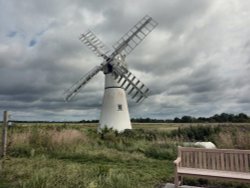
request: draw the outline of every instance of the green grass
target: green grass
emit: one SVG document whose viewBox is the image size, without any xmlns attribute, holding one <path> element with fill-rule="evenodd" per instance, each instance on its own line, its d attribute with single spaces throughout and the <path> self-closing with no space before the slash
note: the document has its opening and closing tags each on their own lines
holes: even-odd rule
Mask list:
<svg viewBox="0 0 250 188">
<path fill-rule="evenodd" d="M 149 159 L 138 160 L 128 158 L 127 160 L 116 158 L 112 159 L 99 154 L 100 155 L 94 155 L 72 154 L 70 155 L 48 157 L 20 158 L 13 158 L 5 162 L 5 164 L 8 168 L 5 175 L 6 182 L 9 182 L 10 187 L 39 187 L 41 184 L 41 187 L 90 187 L 91 184 L 96 185 L 96 187 L 152 187 L 159 182 L 166 182 L 167 177 L 171 176 L 172 172 L 171 168 L 165 168 L 173 165 L 168 161 L 161 161 Z M 113 179 L 117 180 L 113 182 L 109 182 Z M 118 186 L 114 183 L 120 184 Z M 55 186 L 54 182 L 57 182 Z"/>
<path fill-rule="evenodd" d="M 163 182 L 168 173 L 170 175 L 172 171 L 167 171 L 167 168 L 163 167 L 159 168 L 161 166 L 167 166 L 169 165 L 167 161 L 161 161 L 160 165 L 158 160 L 145 160 L 141 161 L 133 160 L 134 161 L 126 160 L 112 160 L 100 156 L 96 157 L 84 155 L 68 155 L 56 158 L 51 158 L 43 156 L 36 157 L 27 159 L 28 158 L 18 158 L 7 160 L 4 164 L 9 167 L 5 174 L 6 181 L 13 185 L 10 187 L 153 187 L 155 183 L 153 182 Z M 166 173 L 166 176 L 162 175 Z M 138 181 L 139 178 L 142 181 Z M 119 186 L 115 185 L 119 183 Z"/>
<path fill-rule="evenodd" d="M 65 188 L 71 187 L 102 188 L 125 188 L 130 187 L 137 188 L 146 187 L 144 188 L 159 187 L 167 182 L 173 182 L 173 161 L 177 155 L 177 145 L 181 144 L 186 141 L 197 140 L 201 141 L 209 139 L 214 139 L 219 147 L 223 148 L 224 146 L 234 148 L 244 147 L 244 149 L 250 149 L 249 129 L 249 125 L 243 124 L 234 125 L 226 124 L 219 125 L 215 124 L 206 126 L 205 125 L 189 124 L 134 124 L 134 130 L 118 134 L 114 131 L 108 130 L 102 135 L 96 133 L 96 124 L 63 124 L 44 124 L 41 126 L 31 124 L 27 126 L 19 125 L 9 129 L 9 139 L 8 156 L 1 162 L 0 187 L 35 188 Z M 226 138 L 232 138 L 232 142 L 229 143 Z M 196 180 L 193 183 L 200 184 Z M 239 185 L 231 186 L 227 187 L 236 187 Z"/>
</svg>

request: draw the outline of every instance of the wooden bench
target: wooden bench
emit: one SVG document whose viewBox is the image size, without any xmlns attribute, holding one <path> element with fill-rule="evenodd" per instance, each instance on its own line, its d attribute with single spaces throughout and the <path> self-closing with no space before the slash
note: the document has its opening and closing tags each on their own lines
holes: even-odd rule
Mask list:
<svg viewBox="0 0 250 188">
<path fill-rule="evenodd" d="M 175 167 L 175 187 L 178 188 L 179 185 L 181 185 L 183 176 L 190 176 L 202 178 L 225 178 L 231 180 L 237 180 L 242 182 L 246 182 L 250 183 L 250 150 L 245 150 L 223 149 L 210 149 L 198 148 L 182 147 L 178 147 L 178 158 L 174 161 Z"/>
</svg>

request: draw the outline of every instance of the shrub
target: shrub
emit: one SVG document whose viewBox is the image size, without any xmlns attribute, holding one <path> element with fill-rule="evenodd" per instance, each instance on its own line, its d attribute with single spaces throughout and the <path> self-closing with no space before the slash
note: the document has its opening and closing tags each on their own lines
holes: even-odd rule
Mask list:
<svg viewBox="0 0 250 188">
<path fill-rule="evenodd" d="M 192 126 L 181 128 L 180 127 L 176 130 L 171 131 L 169 135 L 172 138 L 176 137 L 180 139 L 183 139 L 187 141 L 206 141 L 210 140 L 211 141 L 213 140 L 213 136 L 221 132 L 221 128 L 218 126 L 214 126 L 214 127 L 209 125 L 205 126 L 200 125 L 196 126 Z"/>
<path fill-rule="evenodd" d="M 157 139 L 157 134 L 159 133 L 155 130 L 149 130 L 139 129 L 136 129 L 132 130 L 126 130 L 120 134 L 122 137 L 131 138 L 129 139 L 139 140 L 143 139 L 148 141 L 152 141 Z"/>
</svg>

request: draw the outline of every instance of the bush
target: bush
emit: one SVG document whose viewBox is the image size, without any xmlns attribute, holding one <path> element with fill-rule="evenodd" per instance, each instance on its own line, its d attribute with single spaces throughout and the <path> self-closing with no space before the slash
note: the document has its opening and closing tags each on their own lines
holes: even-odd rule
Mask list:
<svg viewBox="0 0 250 188">
<path fill-rule="evenodd" d="M 207 126 L 197 125 L 199 126 L 192 126 L 181 128 L 180 127 L 176 130 L 171 131 L 169 135 L 172 138 L 176 137 L 180 139 L 180 138 L 185 140 L 188 141 L 206 141 L 210 140 L 211 141 L 213 140 L 213 136 L 221 132 L 221 128 L 219 126 L 215 126 L 213 127 L 209 125 Z"/>
<path fill-rule="evenodd" d="M 155 130 L 149 130 L 139 129 L 136 129 L 132 130 L 125 130 L 124 132 L 120 133 L 121 136 L 127 138 L 133 139 L 135 140 L 139 140 L 143 139 L 148 141 L 152 141 L 157 139 L 157 134 L 159 133 Z"/>
<path fill-rule="evenodd" d="M 10 148 L 9 153 L 10 156 L 15 157 L 30 157 L 31 155 L 32 148 L 26 145 L 18 145 L 18 146 Z"/>
</svg>

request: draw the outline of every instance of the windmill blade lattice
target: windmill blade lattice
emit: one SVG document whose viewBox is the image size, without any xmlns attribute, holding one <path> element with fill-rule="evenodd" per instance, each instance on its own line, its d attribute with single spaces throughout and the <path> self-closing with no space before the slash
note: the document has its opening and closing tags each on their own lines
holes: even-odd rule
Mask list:
<svg viewBox="0 0 250 188">
<path fill-rule="evenodd" d="M 123 66 L 117 65 L 119 66 L 114 66 L 114 71 L 113 69 L 114 74 L 113 74 L 115 79 L 120 86 L 121 87 L 136 101 L 136 103 L 142 102 L 145 98 L 147 98 L 149 93 L 149 89 L 135 76 Z"/>
<path fill-rule="evenodd" d="M 79 37 L 80 41 L 81 41 L 85 44 L 99 57 L 100 57 L 100 56 L 105 58 L 110 50 L 109 49 L 101 40 L 97 38 L 95 34 L 91 31 L 90 30 L 85 33 L 86 34 L 81 34 L 80 39 Z"/>
<path fill-rule="evenodd" d="M 65 100 L 66 101 L 68 101 L 74 97 L 84 85 L 85 85 L 98 73 L 103 69 L 103 66 L 95 66 L 94 68 L 85 75 L 78 81 L 74 84 L 67 90 L 64 92 Z"/>
<path fill-rule="evenodd" d="M 115 49 L 114 53 L 117 54 L 123 54 L 127 55 L 131 52 L 132 52 L 135 47 L 142 42 L 142 41 L 158 24 L 157 22 L 147 15 L 144 17 L 133 27 L 119 40 L 113 45 L 114 50 Z"/>
</svg>

